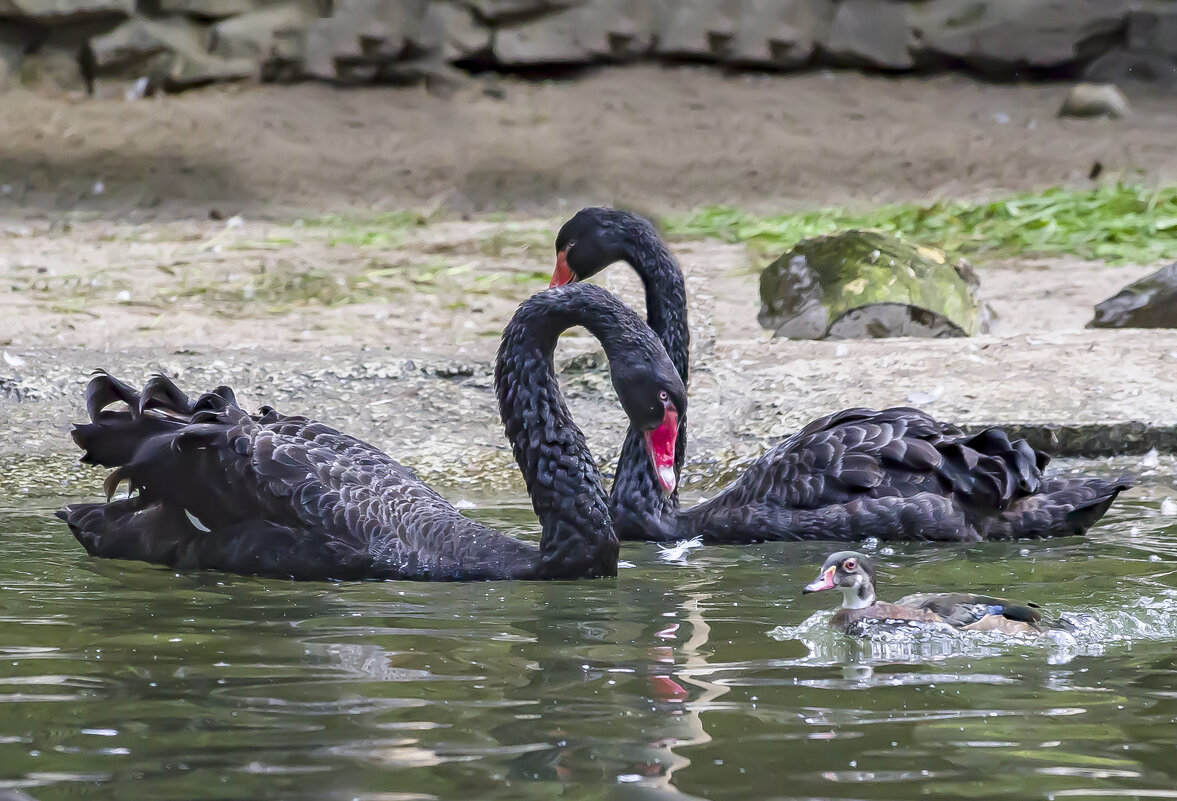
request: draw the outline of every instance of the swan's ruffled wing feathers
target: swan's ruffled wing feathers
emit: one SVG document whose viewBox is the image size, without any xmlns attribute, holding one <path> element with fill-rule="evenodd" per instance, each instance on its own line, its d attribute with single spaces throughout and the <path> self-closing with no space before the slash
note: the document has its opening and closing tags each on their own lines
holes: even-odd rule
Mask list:
<svg viewBox="0 0 1177 801">
<path fill-rule="evenodd" d="M 771 539 L 917 539 L 962 541 L 1081 534 L 1104 514 L 1118 493 L 1131 483 L 1098 479 L 1044 479 L 1041 472 L 1050 458 L 1023 440 L 1010 440 L 1006 432 L 991 428 L 970 436 L 915 409 L 899 407 L 878 411 L 856 407 L 814 421 L 766 453 L 724 492 L 684 515 L 689 524 L 683 535 L 701 535 L 711 542 L 741 542 Z"/>
<path fill-rule="evenodd" d="M 372 446 L 306 417 L 284 416 L 269 408 L 254 416 L 239 408 L 231 391 L 222 387 L 191 402 L 165 378 L 157 377 L 141 393 L 103 373 L 93 380 L 86 399 L 92 422 L 76 427 L 74 437 L 84 452 L 83 460 L 116 468 L 113 479 L 129 481 L 141 493 L 120 506 L 96 504 L 69 506 L 63 515 L 91 553 L 242 572 L 341 578 L 407 576 L 470 577 L 481 571 L 499 571 L 508 559 L 520 557 L 531 547 L 468 520 L 406 468 Z M 123 403 L 125 409 L 107 410 L 113 403 Z M 116 524 L 123 526 L 124 536 L 116 536 Z"/>
<path fill-rule="evenodd" d="M 799 509 L 815 509 L 831 504 L 843 504 L 860 497 L 909 497 L 924 492 L 950 494 L 964 505 L 990 509 L 1005 509 L 1014 501 L 1037 491 L 1046 457 L 1022 440 L 1011 442 L 1002 430 L 992 429 L 968 437 L 952 426 L 940 423 L 917 409 L 899 407 L 878 411 L 856 407 L 815 420 L 761 457 L 732 488 L 747 497 L 771 497 L 775 502 Z"/>
</svg>

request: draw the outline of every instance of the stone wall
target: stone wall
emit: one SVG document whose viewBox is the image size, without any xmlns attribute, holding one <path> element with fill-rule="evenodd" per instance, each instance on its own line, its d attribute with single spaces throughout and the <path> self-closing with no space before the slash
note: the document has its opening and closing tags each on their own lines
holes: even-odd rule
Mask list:
<svg viewBox="0 0 1177 801">
<path fill-rule="evenodd" d="M 959 70 L 991 78 L 1078 77 L 1111 82 L 1140 81 L 1177 89 L 1177 0 L 0 0 L 0 88 L 21 83 L 46 90 L 133 96 L 230 80 L 424 83 L 444 90 L 472 68 L 528 69 L 648 60 L 705 62 L 724 67 L 788 71 L 829 65 L 887 71 Z"/>
</svg>

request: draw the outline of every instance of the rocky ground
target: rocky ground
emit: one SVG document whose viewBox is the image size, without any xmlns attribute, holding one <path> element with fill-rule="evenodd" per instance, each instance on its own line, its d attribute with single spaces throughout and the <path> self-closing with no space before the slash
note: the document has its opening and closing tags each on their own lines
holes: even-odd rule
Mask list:
<svg viewBox="0 0 1177 801">
<path fill-rule="evenodd" d="M 313 79 L 348 85 L 374 84 L 423 85 L 437 93 L 449 93 L 471 73 L 486 69 L 548 72 L 619 63 L 704 63 L 714 69 L 792 71 L 834 67 L 891 72 L 962 72 L 998 81 L 1048 77 L 1177 89 L 1177 10 L 1168 0 L 1052 0 L 1032 3 L 1001 0 L 795 0 L 768 3 L 734 0 L 209 0 L 7 0 L 0 8 L 0 92 L 10 85 L 103 97 L 140 97 L 162 91 L 177 92 L 215 82 L 253 80 L 285 82 Z"/>
<path fill-rule="evenodd" d="M 231 383 L 246 403 L 309 411 L 386 447 L 429 478 L 470 492 L 520 489 L 494 414 L 489 367 L 502 325 L 521 298 L 547 284 L 555 227 L 580 203 L 626 201 L 657 212 L 723 201 L 761 209 L 986 194 L 1082 180 L 1094 163 L 1133 180 L 1171 181 L 1177 175 L 1172 106 L 1142 100 L 1130 121 L 1059 122 L 1052 115 L 1059 88 L 981 86 L 954 79 L 886 81 L 849 75 L 729 80 L 698 71 L 629 70 L 570 84 L 502 83 L 505 102 L 485 94 L 460 108 L 412 91 L 335 92 L 319 87 L 260 91 L 256 98 L 217 90 L 155 102 L 64 104 L 23 95 L 0 123 L 0 231 L 0 454 L 7 466 L 0 488 L 39 492 L 90 492 L 98 477 L 74 468 L 66 427 L 79 416 L 87 370 L 104 366 L 138 383 L 162 369 L 193 390 Z M 1092 305 L 1150 270 L 1060 259 L 978 263 L 982 287 L 1001 319 L 992 334 L 967 340 L 903 340 L 832 343 L 769 341 L 754 321 L 758 304 L 752 260 L 741 246 L 695 241 L 674 243 L 689 278 L 694 336 L 690 486 L 706 492 L 743 460 L 816 415 L 851 405 L 913 404 L 960 423 L 1022 425 L 1042 439 L 1060 425 L 1063 450 L 1104 454 L 1123 441 L 1135 455 L 1177 447 L 1177 331 L 1087 331 Z M 614 458 L 624 424 L 586 337 L 571 337 L 560 350 L 571 403 L 601 461 Z M 640 306 L 640 288 L 628 271 L 617 267 L 603 282 Z M 296 91 L 306 109 L 295 116 L 278 92 Z M 365 214 L 396 208 L 425 210 L 364 221 Z"/>
</svg>

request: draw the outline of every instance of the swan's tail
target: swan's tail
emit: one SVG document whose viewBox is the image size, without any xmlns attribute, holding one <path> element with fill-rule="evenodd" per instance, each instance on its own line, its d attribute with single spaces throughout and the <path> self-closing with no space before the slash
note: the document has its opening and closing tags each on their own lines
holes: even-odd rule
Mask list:
<svg viewBox="0 0 1177 801">
<path fill-rule="evenodd" d="M 1009 510 L 993 521 L 993 527 L 987 534 L 986 539 L 1007 539 L 1081 535 L 1103 517 L 1120 492 L 1133 486 L 1134 482 L 1125 476 L 1115 480 L 1088 478 L 1055 478 L 1043 480 L 1038 494 L 1022 499 Z"/>
<path fill-rule="evenodd" d="M 219 388 L 192 401 L 165 377 L 155 376 L 140 392 L 105 373 L 98 373 L 85 392 L 89 422 L 75 426 L 72 436 L 83 452 L 82 461 L 112 468 L 105 482 L 107 502 L 71 504 L 56 512 L 90 555 L 145 561 L 179 568 L 224 569 L 238 573 L 322 579 L 325 563 L 330 564 L 332 578 L 368 578 L 382 575 L 371 553 L 338 539 L 324 538 L 321 528 L 308 532 L 292 515 L 282 513 L 308 467 L 284 460 L 269 437 L 257 442 L 249 439 L 259 426 L 290 425 L 301 431 L 336 433 L 302 418 L 288 418 L 265 406 L 258 417 L 242 411 L 228 387 Z M 113 497 L 122 483 L 131 485 L 126 497 Z M 259 456 L 263 465 L 257 469 L 250 456 Z"/>
<path fill-rule="evenodd" d="M 182 506 L 145 492 L 144 478 L 171 462 L 158 460 L 160 454 L 172 453 L 178 440 L 204 433 L 203 418 L 231 406 L 237 411 L 231 390 L 221 387 L 193 402 L 169 379 L 157 374 L 139 391 L 102 370 L 97 372 L 84 393 L 89 422 L 75 425 L 70 435 L 82 451 L 81 462 L 112 468 L 104 483 L 107 502 L 72 504 L 56 512 L 87 551 L 93 555 L 175 564 L 194 539 L 206 536 L 209 529 Z M 130 483 L 128 497 L 113 499 L 121 483 Z"/>
</svg>

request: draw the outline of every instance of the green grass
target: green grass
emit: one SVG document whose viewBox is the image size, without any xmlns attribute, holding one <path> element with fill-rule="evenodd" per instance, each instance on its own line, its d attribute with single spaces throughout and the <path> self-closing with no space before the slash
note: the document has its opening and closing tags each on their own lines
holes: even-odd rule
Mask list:
<svg viewBox="0 0 1177 801">
<path fill-rule="evenodd" d="M 773 257 L 805 238 L 851 228 L 872 228 L 899 234 L 913 243 L 936 246 L 954 254 L 999 257 L 1018 255 L 1069 255 L 1112 263 L 1150 264 L 1177 257 L 1177 185 L 1156 189 L 1119 184 L 1078 191 L 1056 188 L 1037 193 L 1016 195 L 986 203 L 944 201 L 926 205 L 888 205 L 861 214 L 833 209 L 758 217 L 729 206 L 708 206 L 688 216 L 663 219 L 663 229 L 668 235 L 684 239 L 714 238 L 746 244 Z"/>
<path fill-rule="evenodd" d="M 333 246 L 339 245 L 361 247 L 394 247 L 400 245 L 408 231 L 430 223 L 430 215 L 424 212 L 412 211 L 398 211 L 383 213 L 359 219 L 334 215 L 300 220 L 301 226 L 308 229 L 326 229 L 328 243 Z"/>
</svg>

